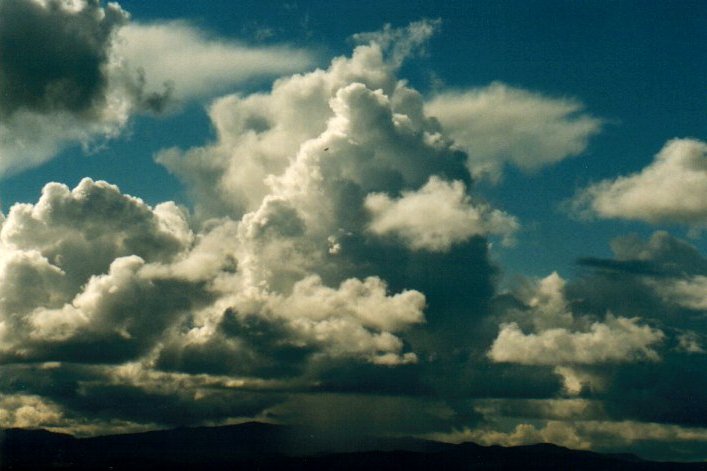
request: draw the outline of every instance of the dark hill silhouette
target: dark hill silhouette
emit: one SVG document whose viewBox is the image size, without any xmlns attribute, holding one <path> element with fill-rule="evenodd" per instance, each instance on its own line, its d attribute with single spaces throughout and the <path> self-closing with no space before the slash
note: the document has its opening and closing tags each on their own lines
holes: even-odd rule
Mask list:
<svg viewBox="0 0 707 471">
<path fill-rule="evenodd" d="M 226 469 L 346 469 L 406 470 L 428 469 L 459 470 L 540 469 L 605 470 L 698 469 L 707 470 L 706 463 L 661 463 L 644 461 L 632 455 L 609 455 L 568 449 L 550 444 L 513 447 L 483 446 L 472 443 L 453 445 L 412 438 L 368 438 L 332 443 L 329 437 L 294 427 L 252 422 L 233 426 L 182 428 L 169 430 L 78 439 L 68 435 L 38 430 L 7 429 L 0 434 L 0 470 L 77 469 L 81 470 Z"/>
</svg>

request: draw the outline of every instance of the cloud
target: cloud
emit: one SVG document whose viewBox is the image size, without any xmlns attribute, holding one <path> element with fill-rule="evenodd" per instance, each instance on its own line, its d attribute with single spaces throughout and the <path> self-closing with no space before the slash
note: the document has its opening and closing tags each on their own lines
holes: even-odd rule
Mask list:
<svg viewBox="0 0 707 471">
<path fill-rule="evenodd" d="M 338 178 L 355 183 L 366 191 L 421 186 L 433 173 L 466 181 L 469 175 L 463 167 L 463 155 L 450 149 L 438 127 L 424 115 L 421 94 L 396 80 L 397 66 L 386 61 L 386 49 L 376 42 L 356 47 L 351 58 L 335 57 L 328 69 L 278 79 L 269 93 L 257 93 L 246 96 L 231 95 L 217 100 L 209 110 L 218 139 L 211 145 L 183 151 L 172 149 L 159 155 L 157 160 L 182 179 L 192 191 L 198 210 L 207 216 L 229 214 L 238 217 L 259 207 L 263 198 L 271 192 L 274 185 L 296 177 L 293 171 L 307 172 L 303 166 L 320 158 L 326 184 Z M 297 165 L 290 165 L 294 156 Z"/>
<path fill-rule="evenodd" d="M 701 275 L 662 283 L 657 280 L 653 285 L 660 295 L 664 297 L 666 301 L 674 303 L 686 308 L 703 311 L 707 310 L 707 276 Z"/>
<path fill-rule="evenodd" d="M 54 405 L 45 403 L 41 398 L 36 396 L 16 395 L 2 395 L 0 398 L 0 427 L 5 428 L 22 428 L 51 427 L 61 423 L 62 416 L 61 409 Z"/>
<path fill-rule="evenodd" d="M 590 449 L 600 451 L 614 451 L 628 448 L 640 450 L 642 455 L 655 459 L 666 459 L 666 456 L 675 456 L 676 450 L 666 450 L 666 443 L 675 444 L 679 448 L 689 444 L 700 448 L 707 439 L 707 428 L 689 428 L 672 425 L 631 421 L 606 421 L 596 420 L 571 422 L 550 420 L 540 426 L 528 423 L 519 424 L 512 430 L 507 432 L 490 429 L 465 429 L 445 434 L 432 434 L 431 438 L 453 443 L 471 441 L 485 445 L 517 446 L 541 443 L 552 443 L 574 449 Z M 651 446 L 653 451 L 648 451 Z"/>
<path fill-rule="evenodd" d="M 146 262 L 167 262 L 175 259 L 190 246 L 193 236 L 181 211 L 171 202 L 152 208 L 138 199 L 122 195 L 117 187 L 85 178 L 74 190 L 55 183 L 46 184 L 38 203 L 14 205 L 0 227 L 0 280 L 0 318 L 4 326 L 0 342 L 0 357 L 4 363 L 13 359 L 94 361 L 131 355 L 145 346 L 144 340 L 160 333 L 173 315 L 190 305 L 179 292 L 185 286 L 180 280 L 168 281 L 142 276 L 141 269 Z"/>
<path fill-rule="evenodd" d="M 257 77 L 271 76 L 304 68 L 311 63 L 311 56 L 306 52 L 285 47 L 251 48 L 216 39 L 207 39 L 206 33 L 184 23 L 146 25 L 130 24 L 128 13 L 112 2 L 104 6 L 97 0 L 8 0 L 0 3 L 0 15 L 4 20 L 0 26 L 0 178 L 42 164 L 70 145 L 79 144 L 86 150 L 103 141 L 118 137 L 132 116 L 139 113 L 161 113 L 178 99 L 204 98 Z"/>
<path fill-rule="evenodd" d="M 115 32 L 128 21 L 128 15 L 115 3 L 102 8 L 98 2 L 75 2 L 20 0 L 0 2 L 0 15 L 4 19 L 0 27 L 0 142 L 0 175 L 5 175 L 43 163 L 72 141 L 87 146 L 97 138 L 115 136 L 128 119 L 129 111 L 132 106 L 131 99 L 111 77 L 115 70 L 110 49 Z"/>
<path fill-rule="evenodd" d="M 570 157 L 580 155 L 586 151 L 589 139 L 601 130 L 602 121 L 583 112 L 583 105 L 576 100 L 564 98 L 555 98 L 500 83 L 493 83 L 487 87 L 458 91 L 442 91 L 426 102 L 425 108 L 428 113 L 438 119 L 445 130 L 454 140 L 457 146 L 469 154 L 467 165 L 475 176 L 484 176 L 496 181 L 501 176 L 504 166 L 511 165 L 526 171 L 534 171 L 544 166 L 553 164 Z"/>
<path fill-rule="evenodd" d="M 54 0 L 43 2 L 24 0 L 13 0 L 0 3 L 0 13 L 5 20 L 0 28 L 0 42 L 3 51 L 0 58 L 0 114 L 5 120 L 22 110 L 43 114 L 58 111 L 94 118 L 104 102 L 107 84 L 106 67 L 109 61 L 109 50 L 114 32 L 127 21 L 127 14 L 115 3 L 102 8 L 98 2 L 75 2 L 71 4 Z"/>
<path fill-rule="evenodd" d="M 367 195 L 365 202 L 366 209 L 373 215 L 369 229 L 372 233 L 382 236 L 391 235 L 398 236 L 411 248 L 416 250 L 447 251 L 455 243 L 463 242 L 473 236 L 484 236 L 488 234 L 499 234 L 507 238 L 519 227 L 516 219 L 501 211 L 491 209 L 483 205 L 474 205 L 466 194 L 465 186 L 461 181 L 447 182 L 433 176 L 418 192 L 404 192 L 401 198 L 392 201 L 386 194 L 374 193 Z"/>
<path fill-rule="evenodd" d="M 256 418 L 286 422 L 305 420 L 328 432 L 350 419 L 358 431 L 427 433 L 452 427 L 484 430 L 479 439 L 503 441 L 541 439 L 583 446 L 598 443 L 574 424 L 589 421 L 649 423 L 704 427 L 704 381 L 696 374 L 704 364 L 704 312 L 700 297 L 707 261 L 692 245 L 661 232 L 644 241 L 634 236 L 615 240 L 612 260 L 591 259 L 577 279 L 565 280 L 555 273 L 541 280 L 525 280 L 510 292 L 496 293 L 498 269 L 490 259 L 487 237 L 511 235 L 518 225 L 516 219 L 476 197 L 466 155 L 427 109 L 421 94 L 397 76 L 405 55 L 414 53 L 435 26 L 424 22 L 363 37 L 351 56 L 333 58 L 329 67 L 277 79 L 270 90 L 222 97 L 209 110 L 217 135 L 211 144 L 186 150 L 166 149 L 157 159 L 185 182 L 195 205 L 193 214 L 170 202 L 153 207 L 107 183 L 83 180 L 73 189 L 51 182 L 35 204 L 16 204 L 0 221 L 0 392 L 9 398 L 4 423 L 17 423 L 15 412 L 24 406 L 37 425 L 89 434 L 146 427 L 224 423 Z M 234 54 L 238 46 L 211 39 L 186 24 L 133 25 L 130 34 L 144 27 L 163 40 L 179 30 L 198 44 L 189 54 Z M 198 97 L 201 92 L 189 74 L 181 90 Z M 149 94 L 152 73 L 146 64 L 142 89 Z M 155 60 L 159 74 L 170 68 Z"/>
<path fill-rule="evenodd" d="M 491 359 L 498 362 L 512 362 L 521 364 L 540 365 L 594 364 L 598 363 L 627 362 L 646 360 L 651 361 L 659 360 L 658 354 L 650 347 L 664 338 L 662 332 L 645 325 L 638 325 L 637 319 L 607 317 L 605 323 L 591 324 L 589 332 L 573 332 L 563 328 L 549 329 L 537 334 L 524 334 L 515 323 L 502 325 L 498 336 L 488 353 Z"/>
<path fill-rule="evenodd" d="M 644 361 L 657 361 L 661 358 L 652 347 L 665 337 L 660 330 L 639 323 L 639 319 L 618 317 L 608 313 L 603 322 L 593 322 L 581 316 L 574 316 L 564 294 L 565 282 L 555 273 L 536 283 L 536 294 L 526 293 L 528 309 L 516 313 L 522 320 L 533 325 L 533 332 L 525 334 L 517 322 L 503 323 L 488 353 L 489 358 L 496 362 L 506 362 L 530 365 L 566 366 L 586 364 Z"/>
<path fill-rule="evenodd" d="M 397 78 L 402 53 L 418 42 L 421 24 L 404 33 L 388 29 L 385 34 L 410 41 L 402 50 L 392 39 L 382 45 L 373 35 L 349 57 L 336 57 L 328 68 L 280 78 L 270 91 L 217 99 L 210 111 L 218 134 L 216 143 L 184 152 L 172 149 L 158 159 L 185 180 L 195 199 L 194 216 L 169 202 L 152 207 L 109 184 L 85 179 L 74 190 L 57 183 L 47 184 L 36 204 L 16 204 L 2 220 L 0 235 L 0 391 L 39 397 L 63 411 L 57 427 L 81 430 L 73 418 L 90 415 L 95 431 L 109 425 L 220 423 L 242 417 L 258 417 L 297 394 L 387 392 L 404 411 L 402 396 L 437 390 L 435 368 L 428 358 L 460 358 L 473 348 L 457 333 L 479 322 L 492 295 L 494 268 L 489 259 L 485 234 L 508 231 L 516 220 L 471 198 L 471 180 L 463 153 L 453 148 L 435 121 L 425 116 L 422 95 Z M 375 219 L 365 202 L 385 195 L 394 206 L 416 197 L 439 199 L 450 194 L 448 225 L 460 213 L 465 227 L 443 236 L 449 245 L 444 252 L 412 249 L 405 241 L 375 235 L 368 230 Z M 207 42 L 204 49 L 221 51 L 226 45 Z M 434 414 L 423 414 L 429 421 L 439 421 Z"/>
<path fill-rule="evenodd" d="M 707 204 L 703 195 L 707 194 L 707 144 L 701 141 L 692 139 L 675 139 L 666 143 L 652 163 L 639 172 L 631 175 L 603 181 L 590 186 L 577 194 L 571 203 L 575 211 L 585 215 L 642 221 L 653 224 L 677 223 L 697 227 L 703 226 L 707 221 Z"/>
<path fill-rule="evenodd" d="M 164 84 L 173 89 L 175 99 L 185 100 L 210 97 L 251 81 L 306 69 L 312 64 L 313 58 L 310 52 L 285 46 L 255 47 L 211 36 L 206 32 L 183 21 L 146 24 L 134 23 L 128 24 L 120 29 L 114 44 L 114 53 L 123 59 L 130 68 L 140 70 L 143 74 L 148 86 L 146 93 L 160 93 Z"/>
<path fill-rule="evenodd" d="M 374 43 L 380 45 L 388 54 L 388 59 L 392 65 L 399 67 L 406 59 L 417 54 L 424 54 L 426 45 L 429 40 L 440 28 L 442 23 L 440 19 L 432 20 L 428 19 L 424 19 L 419 21 L 410 23 L 407 27 L 401 28 L 395 28 L 387 23 L 380 31 L 353 34 L 352 39 L 359 44 L 365 44 Z"/>
</svg>

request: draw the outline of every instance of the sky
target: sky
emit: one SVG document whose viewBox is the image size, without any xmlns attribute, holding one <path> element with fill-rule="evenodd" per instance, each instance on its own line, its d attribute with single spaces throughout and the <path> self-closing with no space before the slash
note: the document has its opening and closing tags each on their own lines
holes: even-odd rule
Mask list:
<svg viewBox="0 0 707 471">
<path fill-rule="evenodd" d="M 702 2 L 560 1 L 202 2 L 180 1 L 0 0 L 0 427 L 39 427 L 83 435 L 259 420 L 307 426 L 343 439 L 364 435 L 413 435 L 454 442 L 511 445 L 546 442 L 582 449 L 629 452 L 656 459 L 707 460 L 707 158 L 707 6 Z"/>
</svg>

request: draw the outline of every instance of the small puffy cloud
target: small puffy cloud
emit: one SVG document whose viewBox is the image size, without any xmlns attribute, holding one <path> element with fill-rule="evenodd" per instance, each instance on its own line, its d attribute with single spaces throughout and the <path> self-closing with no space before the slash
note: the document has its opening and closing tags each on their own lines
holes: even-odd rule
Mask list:
<svg viewBox="0 0 707 471">
<path fill-rule="evenodd" d="M 581 191 L 572 201 L 573 208 L 581 214 L 592 215 L 603 218 L 613 218 L 643 221 L 653 224 L 678 223 L 696 227 L 704 226 L 707 222 L 707 143 L 694 139 L 675 139 L 666 143 L 652 163 L 639 172 L 631 175 L 597 183 Z"/>
<path fill-rule="evenodd" d="M 428 41 L 437 31 L 440 27 L 441 23 L 440 19 L 432 20 L 425 19 L 412 23 L 404 28 L 394 28 L 390 24 L 386 24 L 383 29 L 375 32 L 359 33 L 353 35 L 352 39 L 358 43 L 365 44 L 373 43 L 379 45 L 388 52 L 390 62 L 396 66 L 400 66 L 404 60 L 415 54 L 423 54 L 425 51 L 424 47 Z"/>
<path fill-rule="evenodd" d="M 657 361 L 660 357 L 652 346 L 664 339 L 664 333 L 645 325 L 639 325 L 637 319 L 616 318 L 609 316 L 605 322 L 592 324 L 588 332 L 575 332 L 562 328 L 548 329 L 538 333 L 524 334 L 516 323 L 503 325 L 489 352 L 489 357 L 495 362 L 509 362 L 530 365 L 551 365 L 588 364 L 641 361 Z"/>
<path fill-rule="evenodd" d="M 584 113 L 582 104 L 572 99 L 548 97 L 540 94 L 498 83 L 494 83 L 486 87 L 462 91 L 444 91 L 436 95 L 425 104 L 426 111 L 440 121 L 444 129 L 454 140 L 457 146 L 469 154 L 468 165 L 474 175 L 490 177 L 495 180 L 499 178 L 505 165 L 512 165 L 526 171 L 534 171 L 544 166 L 553 164 L 569 157 L 581 155 L 586 150 L 590 138 L 600 132 L 602 121 Z"/>
<path fill-rule="evenodd" d="M 416 291 L 407 291 L 391 296 L 386 295 L 387 287 L 379 278 L 371 277 L 363 281 L 353 279 L 345 280 L 337 290 L 324 286 L 318 277 L 309 277 L 295 284 L 291 295 L 285 298 L 276 298 L 269 302 L 270 308 L 275 315 L 288 323 L 297 336 L 311 344 L 321 343 L 334 356 L 362 356 L 375 364 L 392 365 L 417 361 L 414 353 L 402 354 L 403 342 L 392 334 L 424 321 L 423 309 L 425 305 L 424 295 Z"/>
<path fill-rule="evenodd" d="M 701 275 L 686 278 L 667 281 L 656 280 L 652 284 L 659 294 L 668 301 L 689 309 L 707 311 L 707 276 Z"/>
<path fill-rule="evenodd" d="M 114 53 L 125 61 L 126 66 L 141 71 L 148 87 L 145 94 L 160 93 L 165 85 L 173 89 L 174 97 L 181 100 L 209 97 L 254 79 L 276 76 L 301 70 L 311 65 L 313 58 L 307 51 L 284 47 L 254 47 L 212 37 L 205 32 L 185 22 L 174 22 L 149 24 L 131 23 L 120 29 L 114 44 Z"/>
<path fill-rule="evenodd" d="M 400 198 L 394 200 L 382 193 L 374 193 L 367 196 L 365 202 L 366 209 L 371 213 L 372 218 L 368 231 L 380 236 L 398 236 L 413 250 L 448 251 L 452 245 L 466 241 L 472 236 L 501 235 L 507 238 L 519 227 L 515 218 L 499 210 L 492 209 L 482 203 L 474 205 L 466 192 L 465 185 L 460 181 L 447 182 L 433 175 L 425 185 L 415 192 L 405 191 Z"/>
</svg>

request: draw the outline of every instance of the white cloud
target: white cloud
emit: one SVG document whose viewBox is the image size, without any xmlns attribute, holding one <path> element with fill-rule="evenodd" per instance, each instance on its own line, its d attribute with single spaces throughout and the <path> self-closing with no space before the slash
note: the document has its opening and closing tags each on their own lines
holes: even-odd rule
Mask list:
<svg viewBox="0 0 707 471">
<path fill-rule="evenodd" d="M 507 432 L 491 429 L 465 429 L 448 433 L 437 433 L 430 436 L 434 439 L 445 442 L 454 443 L 472 442 L 487 446 L 493 445 L 510 446 L 517 446 L 541 443 L 552 443 L 574 449 L 587 449 L 591 448 L 591 442 L 578 434 L 572 423 L 560 421 L 548 421 L 545 426 L 538 428 L 531 424 L 523 423 L 517 425 L 512 431 Z"/>
<path fill-rule="evenodd" d="M 696 310 L 707 311 L 707 276 L 700 275 L 682 279 L 662 280 L 658 280 L 650 282 L 651 286 L 667 301 L 687 308 Z"/>
<path fill-rule="evenodd" d="M 90 275 L 104 273 L 112 261 L 120 256 L 137 255 L 149 261 L 165 261 L 170 260 L 190 245 L 193 235 L 187 224 L 184 213 L 172 203 L 164 203 L 152 208 L 139 199 L 122 194 L 116 186 L 85 178 L 72 190 L 63 184 L 49 183 L 43 188 L 41 197 L 36 204 L 15 204 L 10 210 L 0 229 L 0 245 L 8 255 L 12 251 L 37 251 L 50 263 L 64 272 L 76 287 L 86 282 Z"/>
<path fill-rule="evenodd" d="M 188 99 L 211 97 L 252 80 L 295 72 L 309 67 L 313 61 L 312 55 L 306 51 L 285 46 L 255 47 L 216 37 L 183 21 L 148 24 L 132 23 L 121 28 L 114 44 L 114 53 L 125 61 L 125 65 L 131 69 L 142 69 L 148 87 L 146 93 L 163 91 L 163 84 L 173 84 L 176 97 L 183 100 Z"/>
<path fill-rule="evenodd" d="M 584 113 L 582 104 L 572 99 L 554 98 L 499 83 L 494 83 L 486 87 L 460 91 L 443 91 L 427 102 L 425 108 L 429 114 L 438 118 L 446 132 L 454 139 L 457 146 L 469 154 L 468 165 L 474 175 L 488 177 L 494 180 L 500 178 L 504 165 L 512 165 L 526 171 L 533 171 L 542 167 L 585 152 L 590 138 L 599 132 L 602 121 Z"/>
<path fill-rule="evenodd" d="M 588 332 L 573 332 L 563 328 L 548 329 L 538 333 L 524 334 L 516 323 L 502 325 L 500 331 L 489 352 L 489 356 L 493 361 L 535 365 L 595 364 L 599 363 L 630 362 L 645 360 L 656 361 L 660 358 L 658 353 L 650 347 L 665 338 L 662 332 L 645 325 L 639 325 L 637 319 L 607 317 L 606 323 L 593 323 Z"/>
<path fill-rule="evenodd" d="M 502 323 L 499 333 L 487 354 L 492 361 L 530 365 L 564 366 L 643 361 L 658 361 L 661 356 L 652 348 L 664 339 L 664 333 L 647 325 L 641 325 L 638 318 L 615 317 L 609 312 L 603 322 L 594 321 L 585 316 L 574 316 L 564 296 L 565 281 L 554 273 L 544 279 L 537 282 L 520 295 L 520 299 L 525 301 L 527 310 L 512 310 L 507 314 L 516 321 Z M 556 370 L 564 379 L 567 392 L 577 393 L 585 381 L 570 369 L 560 369 Z M 530 333 L 525 333 L 518 323 L 531 324 Z"/>
<path fill-rule="evenodd" d="M 582 191 L 572 200 L 573 208 L 581 214 L 595 215 L 602 218 L 615 218 L 644 221 L 653 224 L 680 223 L 698 227 L 707 224 L 707 144 L 701 141 L 692 139 L 675 139 L 668 142 L 656 156 L 653 162 L 638 173 L 612 180 L 606 180 L 593 185 Z"/>
<path fill-rule="evenodd" d="M 516 219 L 501 211 L 492 209 L 485 204 L 474 204 L 466 193 L 465 185 L 460 181 L 446 182 L 433 175 L 426 184 L 417 191 L 405 191 L 400 198 L 394 200 L 382 193 L 373 193 L 366 196 L 365 205 L 372 217 L 368 231 L 380 236 L 398 236 L 413 250 L 447 251 L 455 244 L 464 242 L 473 236 L 501 235 L 508 239 L 519 226 Z"/>
</svg>

